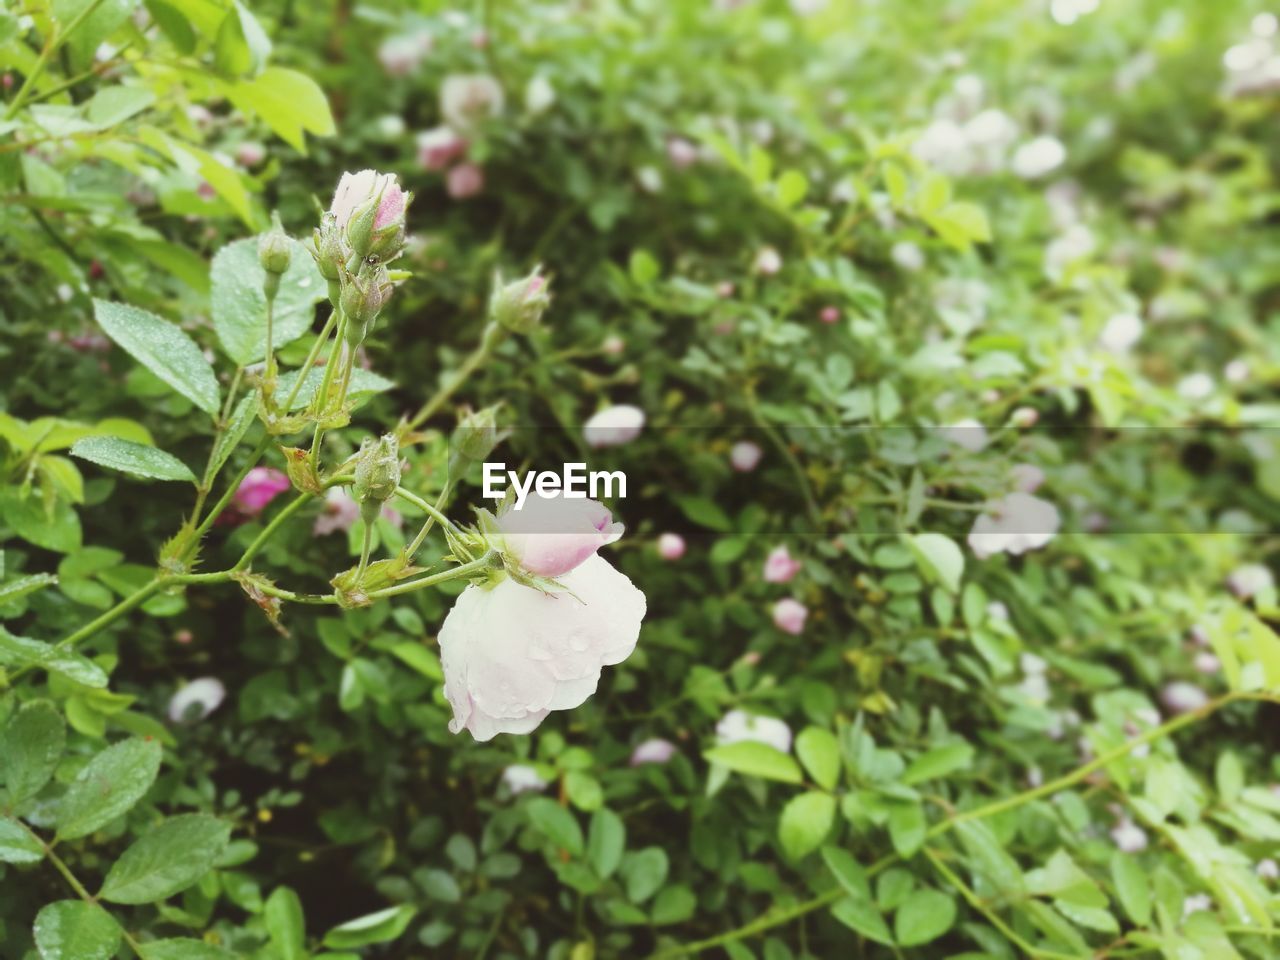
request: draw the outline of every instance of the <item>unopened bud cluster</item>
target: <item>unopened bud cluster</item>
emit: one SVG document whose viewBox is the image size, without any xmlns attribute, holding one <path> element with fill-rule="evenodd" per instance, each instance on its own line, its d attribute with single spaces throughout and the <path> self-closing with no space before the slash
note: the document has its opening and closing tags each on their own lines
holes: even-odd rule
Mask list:
<svg viewBox="0 0 1280 960">
<path fill-rule="evenodd" d="M 402 190 L 394 174 L 381 174 L 371 169 L 355 173 L 343 173 L 330 207 L 313 236 L 312 252 L 321 273 L 330 284 L 332 298 L 348 319 L 347 339 L 355 346 L 362 342 L 372 322 L 388 301 L 393 288 L 385 265 L 400 255 L 405 245 L 405 216 L 413 195 Z"/>
</svg>

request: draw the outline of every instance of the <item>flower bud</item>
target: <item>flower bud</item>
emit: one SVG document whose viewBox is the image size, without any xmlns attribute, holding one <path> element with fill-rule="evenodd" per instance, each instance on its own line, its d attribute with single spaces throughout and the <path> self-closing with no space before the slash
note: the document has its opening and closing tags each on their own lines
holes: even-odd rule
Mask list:
<svg viewBox="0 0 1280 960">
<path fill-rule="evenodd" d="M 291 241 L 284 231 L 278 213 L 273 215 L 273 227 L 259 238 L 258 257 L 260 265 L 268 275 L 282 275 L 289 269 L 292 253 Z"/>
<path fill-rule="evenodd" d="M 478 411 L 467 411 L 461 418 L 450 439 L 451 463 L 457 463 L 463 460 L 478 463 L 484 461 L 503 438 L 503 433 L 499 429 L 497 423 L 497 414 L 500 404 L 488 407 Z"/>
<path fill-rule="evenodd" d="M 536 327 L 550 303 L 547 279 L 540 275 L 538 266 L 528 277 L 503 285 L 500 276 L 496 276 L 489 307 L 490 316 L 505 328 L 515 333 L 528 334 Z"/>
<path fill-rule="evenodd" d="M 333 198 L 331 209 L 338 230 L 344 236 L 351 251 L 361 260 L 373 255 L 384 261 L 394 258 L 403 247 L 405 214 L 413 195 L 402 190 L 394 174 L 379 174 L 371 169 L 353 173 L 344 173 Z"/>
<path fill-rule="evenodd" d="M 382 265 L 367 263 L 362 264 L 358 274 L 344 273 L 340 299 L 341 306 L 348 319 L 348 341 L 355 345 L 363 341 L 367 326 L 375 319 L 389 299 L 393 289 L 386 270 Z"/>
<path fill-rule="evenodd" d="M 400 463 L 398 451 L 398 442 L 395 436 L 388 434 L 375 441 L 370 437 L 364 441 L 356 463 L 352 491 L 354 498 L 363 506 L 372 503 L 374 516 L 379 515 L 381 503 L 391 498 L 400 482 Z"/>
<path fill-rule="evenodd" d="M 346 263 L 346 256 L 343 248 L 341 234 L 338 228 L 334 214 L 327 213 L 323 215 L 320 227 L 314 231 L 312 253 L 321 274 L 325 279 L 331 282 L 339 280 L 341 267 Z"/>
</svg>

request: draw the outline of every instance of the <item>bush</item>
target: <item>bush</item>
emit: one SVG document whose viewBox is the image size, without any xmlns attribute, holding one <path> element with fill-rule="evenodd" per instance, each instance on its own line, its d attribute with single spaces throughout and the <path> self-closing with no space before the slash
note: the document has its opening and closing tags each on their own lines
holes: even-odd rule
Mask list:
<svg viewBox="0 0 1280 960">
<path fill-rule="evenodd" d="M 0 302 L 0 955 L 24 960 L 623 957 L 1270 957 L 1280 916 L 1276 728 L 1280 659 L 1273 563 L 1280 494 L 1273 386 L 1280 368 L 1275 220 L 1277 19 L 1251 2 L 959 2 L 948 5 L 757 0 L 567 4 L 243 3 L 233 0 L 54 0 L 0 13 L 4 292 Z M 569 464 L 613 477 L 588 500 L 489 499 L 491 477 L 568 476 Z"/>
</svg>

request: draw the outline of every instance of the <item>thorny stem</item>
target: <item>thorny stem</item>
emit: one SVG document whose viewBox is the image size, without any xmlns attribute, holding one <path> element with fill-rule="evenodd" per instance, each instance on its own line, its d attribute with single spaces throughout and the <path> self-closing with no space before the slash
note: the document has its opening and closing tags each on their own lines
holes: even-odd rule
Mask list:
<svg viewBox="0 0 1280 960">
<path fill-rule="evenodd" d="M 433 512 L 429 512 L 427 517 L 418 533 L 406 550 L 406 555 L 411 559 L 421 547 L 436 519 L 436 512 L 442 511 L 452 489 L 452 482 L 447 482 L 438 497 Z"/>
<path fill-rule="evenodd" d="M 1033 789 L 956 814 L 937 823 L 925 833 L 928 840 L 947 833 L 960 823 L 988 818 L 1074 786 L 1095 772 L 1124 757 L 1137 748 L 1164 738 L 1202 721 L 1229 705 L 1238 702 L 1263 702 L 1280 704 L 1280 694 L 1257 691 L 1233 691 L 1210 701 L 1201 708 L 1178 716 L 1133 738 L 1064 775 Z M 828 906 L 845 896 L 843 889 L 838 887 L 781 911 L 763 916 L 743 926 L 707 939 L 669 947 L 652 954 L 648 960 L 662 960 L 693 955 L 756 935 Z M 900 859 L 895 853 L 874 863 L 866 872 L 872 876 Z"/>
<path fill-rule="evenodd" d="M 313 368 L 317 359 L 338 320 L 338 310 L 335 306 L 310 350 L 286 399 L 283 408 L 285 415 L 289 413 L 308 375 Z"/>
<path fill-rule="evenodd" d="M 379 599 L 403 594 L 451 580 L 466 577 L 492 567 L 494 562 L 493 553 L 487 553 L 477 559 L 430 576 L 408 581 L 368 593 L 369 599 Z"/>
</svg>

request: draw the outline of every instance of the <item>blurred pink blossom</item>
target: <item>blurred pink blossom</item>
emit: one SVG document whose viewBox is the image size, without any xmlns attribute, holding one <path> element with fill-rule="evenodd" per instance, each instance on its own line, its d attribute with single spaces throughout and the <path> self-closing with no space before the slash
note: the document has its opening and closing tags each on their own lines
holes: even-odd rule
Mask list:
<svg viewBox="0 0 1280 960">
<path fill-rule="evenodd" d="M 763 573 L 764 580 L 769 583 L 787 583 L 800 571 L 802 564 L 793 558 L 785 545 L 779 545 L 769 553 L 764 564 Z"/>
</svg>

